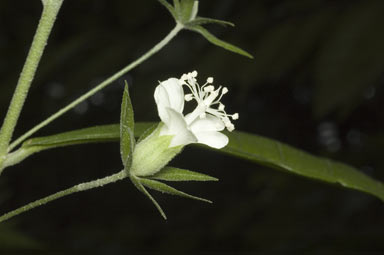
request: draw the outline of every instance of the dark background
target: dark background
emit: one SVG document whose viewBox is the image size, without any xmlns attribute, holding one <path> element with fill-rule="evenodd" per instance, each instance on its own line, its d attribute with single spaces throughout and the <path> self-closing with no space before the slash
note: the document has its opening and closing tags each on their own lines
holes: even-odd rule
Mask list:
<svg viewBox="0 0 384 255">
<path fill-rule="evenodd" d="M 310 152 L 345 162 L 380 180 L 384 180 L 383 146 L 384 142 L 383 102 L 384 46 L 384 2 L 369 0 L 213 0 L 200 1 L 200 15 L 232 21 L 236 24 L 235 29 L 209 26 L 214 34 L 245 49 L 256 57 L 253 61 L 211 45 L 200 35 L 184 31 L 162 51 L 109 87 L 39 132 L 38 135 L 47 135 L 97 124 L 118 123 L 123 80 L 128 79 L 137 121 L 158 121 L 152 92 L 159 81 L 197 69 L 202 82 L 209 76 L 215 77 L 216 84 L 223 84 L 231 90 L 224 100 L 230 112 L 240 112 L 240 118 L 236 123 L 237 129 L 273 138 Z M 241 160 L 188 146 L 171 164 L 219 177 L 220 183 L 192 183 L 176 185 L 184 190 L 213 200 L 213 205 L 153 193 L 167 213 L 169 220 L 164 221 L 147 198 L 136 190 L 128 180 L 65 198 L 19 216 L 0 226 L 0 254 L 64 253 L 125 254 L 132 252 L 182 253 L 199 251 L 203 254 L 269 254 L 384 254 L 384 205 L 372 196 L 277 171 Z M 173 19 L 156 0 L 137 1 L 115 0 L 65 0 L 15 134 L 20 135 L 142 54 L 167 34 L 173 26 Z M 79 183 L 108 175 L 121 169 L 118 143 L 68 147 L 40 153 L 17 166 L 5 170 L 0 180 L 0 211 L 4 213 L 34 200 Z M 40 0 L 0 0 L 0 119 L 4 117 L 39 18 L 41 7 Z"/>
</svg>

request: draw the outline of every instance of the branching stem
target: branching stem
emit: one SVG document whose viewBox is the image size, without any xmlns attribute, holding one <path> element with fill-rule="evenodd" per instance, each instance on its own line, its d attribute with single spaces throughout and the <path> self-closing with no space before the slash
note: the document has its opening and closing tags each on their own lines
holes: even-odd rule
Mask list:
<svg viewBox="0 0 384 255">
<path fill-rule="evenodd" d="M 21 73 L 7 113 L 0 131 L 0 169 L 8 150 L 8 146 L 12 138 L 13 133 L 28 93 L 29 89 L 34 77 L 45 47 L 58 13 L 62 4 L 63 0 L 44 0 L 43 3 L 43 11 L 31 46 L 23 68 Z"/>
<path fill-rule="evenodd" d="M 92 181 L 76 185 L 70 188 L 61 191 L 41 199 L 35 201 L 28 204 L 17 209 L 0 216 L 0 223 L 20 214 L 28 211 L 35 208 L 46 204 L 57 199 L 79 192 L 89 190 L 95 188 L 101 187 L 107 184 L 113 183 L 117 181 L 125 179 L 128 175 L 126 170 L 122 170 L 116 174 Z"/>
<path fill-rule="evenodd" d="M 162 49 L 166 45 L 183 29 L 183 24 L 177 24 L 173 30 L 162 40 L 151 49 L 139 58 L 110 77 L 98 85 L 94 88 L 63 108 L 39 124 L 34 127 L 12 143 L 9 148 L 9 152 L 14 148 L 32 135 L 36 132 L 50 123 L 73 108 L 79 104 L 116 80 L 122 76 L 126 73 L 134 68 Z"/>
</svg>

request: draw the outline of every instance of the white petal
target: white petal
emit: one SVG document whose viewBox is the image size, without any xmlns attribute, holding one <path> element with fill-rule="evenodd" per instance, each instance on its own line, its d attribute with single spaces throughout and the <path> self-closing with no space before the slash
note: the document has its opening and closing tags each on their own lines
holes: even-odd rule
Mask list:
<svg viewBox="0 0 384 255">
<path fill-rule="evenodd" d="M 161 131 L 160 135 L 174 135 L 173 139 L 172 139 L 170 147 L 172 147 L 182 145 L 186 145 L 188 144 L 197 142 L 197 138 L 194 135 L 188 128 L 183 116 L 178 112 L 171 108 L 165 108 L 169 117 L 169 120 L 165 125 Z"/>
<path fill-rule="evenodd" d="M 197 118 L 192 124 L 191 122 L 190 128 L 194 133 L 198 132 L 211 131 L 220 131 L 224 130 L 225 126 L 222 120 L 216 117 L 209 114 L 207 114 L 205 118 Z"/>
<path fill-rule="evenodd" d="M 170 104 L 168 94 L 165 88 L 164 88 L 161 84 L 156 87 L 154 95 L 155 101 L 157 105 L 158 113 L 161 120 L 165 123 L 169 122 L 169 118 L 166 108 L 170 107 Z"/>
<path fill-rule="evenodd" d="M 198 132 L 193 134 L 197 137 L 199 143 L 205 144 L 211 147 L 218 149 L 220 149 L 226 146 L 227 145 L 229 140 L 227 136 L 219 132 L 213 131 L 209 131 L 205 132 Z"/>
<path fill-rule="evenodd" d="M 165 89 L 167 92 L 169 100 L 170 107 L 176 111 L 181 113 L 183 111 L 184 105 L 184 93 L 181 82 L 180 83 L 179 79 L 173 78 L 169 78 L 168 80 L 161 82 L 161 84 Z"/>
</svg>

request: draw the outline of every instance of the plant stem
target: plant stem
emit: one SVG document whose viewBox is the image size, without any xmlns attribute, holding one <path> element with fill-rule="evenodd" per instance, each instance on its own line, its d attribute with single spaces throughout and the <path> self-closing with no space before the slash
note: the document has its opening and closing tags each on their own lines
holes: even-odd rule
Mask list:
<svg viewBox="0 0 384 255">
<path fill-rule="evenodd" d="M 44 127 L 77 105 L 96 93 L 122 76 L 126 73 L 134 68 L 143 62 L 163 48 L 166 45 L 183 29 L 183 24 L 177 24 L 173 30 L 162 40 L 151 49 L 139 58 L 110 77 L 98 85 L 94 88 L 63 108 L 39 124 L 34 127 L 12 143 L 9 148 L 9 152 L 11 150 L 28 138 L 40 129 Z"/>
<path fill-rule="evenodd" d="M 30 210 L 65 196 L 75 193 L 88 190 L 95 188 L 101 187 L 107 184 L 113 183 L 117 181 L 125 179 L 128 175 L 126 170 L 122 170 L 116 174 L 92 181 L 76 185 L 70 188 L 61 191 L 41 199 L 37 200 L 19 208 L 5 214 L 0 217 L 0 222 L 5 221 L 13 217 Z"/>
<path fill-rule="evenodd" d="M 29 90 L 45 47 L 58 13 L 62 4 L 63 0 L 45 0 L 43 3 L 43 9 L 41 17 L 30 49 L 20 76 L 14 93 L 1 129 L 0 132 L 0 167 L 8 150 L 8 146 L 12 138 L 13 133 Z"/>
</svg>

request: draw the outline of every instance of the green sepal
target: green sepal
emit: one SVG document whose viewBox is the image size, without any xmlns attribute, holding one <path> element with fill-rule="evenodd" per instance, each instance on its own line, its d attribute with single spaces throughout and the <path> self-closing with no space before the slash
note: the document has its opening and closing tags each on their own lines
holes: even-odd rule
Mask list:
<svg viewBox="0 0 384 255">
<path fill-rule="evenodd" d="M 167 165 L 169 161 L 182 151 L 183 147 L 182 145 L 173 147 L 169 147 L 171 143 L 173 136 L 169 135 L 164 135 L 160 136 L 161 123 L 155 130 L 139 143 L 137 145 L 133 154 L 133 160 L 131 169 L 131 173 L 136 176 L 140 177 L 153 175 L 159 171 Z"/>
<path fill-rule="evenodd" d="M 200 25 L 209 24 L 216 24 L 224 26 L 229 26 L 234 27 L 235 25 L 236 24 L 227 21 L 215 19 L 202 17 L 196 17 L 195 19 L 185 24 L 187 28 L 188 27 L 192 27 Z"/>
<path fill-rule="evenodd" d="M 185 24 L 190 21 L 194 19 L 196 17 L 198 9 L 198 1 L 196 0 L 181 0 L 180 5 L 179 14 L 179 18 L 182 23 Z"/>
<path fill-rule="evenodd" d="M 247 52 L 238 47 L 224 41 L 218 38 L 212 34 L 202 26 L 197 25 L 195 26 L 191 26 L 186 28 L 200 34 L 204 37 L 210 42 L 215 45 L 223 48 L 229 51 L 245 56 L 249 58 L 253 59 L 253 56 Z"/>
<path fill-rule="evenodd" d="M 180 0 L 173 0 L 174 6 L 175 11 L 178 13 L 180 13 Z"/>
<path fill-rule="evenodd" d="M 129 94 L 128 85 L 126 82 L 124 89 L 121 108 L 120 125 L 120 148 L 121 158 L 123 163 L 126 168 L 129 168 L 130 166 L 127 167 L 126 164 L 128 161 L 132 161 L 132 155 L 134 148 L 135 144 L 134 131 L 134 116 L 133 109 Z"/>
<path fill-rule="evenodd" d="M 146 129 L 145 130 L 140 136 L 137 141 L 137 143 L 139 143 L 149 136 L 151 134 L 157 129 L 155 128 L 158 128 L 161 123 L 157 123 L 152 125 L 148 128 Z"/>
<path fill-rule="evenodd" d="M 194 196 L 178 190 L 168 185 L 158 181 L 145 178 L 140 178 L 140 182 L 145 186 L 151 189 L 164 193 L 183 197 L 197 200 L 209 203 L 212 203 L 212 201 L 202 198 Z"/>
<path fill-rule="evenodd" d="M 178 19 L 178 15 L 174 7 L 165 0 L 158 0 L 171 14 L 175 20 L 176 22 Z"/>
<path fill-rule="evenodd" d="M 192 171 L 173 167 L 166 167 L 162 169 L 157 173 L 153 175 L 148 177 L 148 178 L 153 179 L 167 181 L 218 181 L 218 179 L 214 177 L 208 176 L 208 175 Z"/>
<path fill-rule="evenodd" d="M 145 188 L 141 183 L 139 179 L 134 176 L 130 175 L 130 178 L 132 182 L 139 191 L 140 191 L 150 199 L 150 200 L 155 206 L 163 218 L 166 220 L 167 218 L 165 213 L 161 207 L 158 203 L 152 196 Z"/>
</svg>

